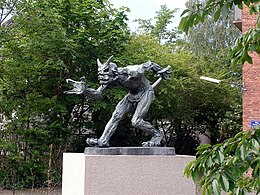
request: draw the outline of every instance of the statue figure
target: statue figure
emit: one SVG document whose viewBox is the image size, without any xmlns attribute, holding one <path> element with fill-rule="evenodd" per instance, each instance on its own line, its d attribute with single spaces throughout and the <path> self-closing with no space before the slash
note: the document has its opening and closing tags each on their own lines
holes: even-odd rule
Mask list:
<svg viewBox="0 0 260 195">
<path fill-rule="evenodd" d="M 81 77 L 80 81 L 75 81 L 71 79 L 66 79 L 66 82 L 75 87 L 71 90 L 63 92 L 69 94 L 85 94 L 92 98 L 100 98 L 108 88 L 116 85 L 127 89 L 129 93 L 118 103 L 113 113 L 111 118 L 107 124 L 102 135 L 99 139 L 93 138 L 88 138 L 86 141 L 89 146 L 109 147 L 109 139 L 114 134 L 119 122 L 128 111 L 135 107 L 135 111 L 131 121 L 133 126 L 146 132 L 152 136 L 151 140 L 141 144 L 145 147 L 154 147 L 159 146 L 163 137 L 163 132 L 156 129 L 148 122 L 144 120 L 144 118 L 154 98 L 154 87 L 163 79 L 169 79 L 170 70 L 170 66 L 163 69 L 157 64 L 149 61 L 140 65 L 131 65 L 124 67 L 119 67 L 114 63 L 111 62 L 112 56 L 103 64 L 97 58 L 98 68 L 98 78 L 100 86 L 97 90 L 87 87 L 85 80 L 85 77 Z M 160 77 L 152 86 L 145 76 L 145 72 L 151 70 L 156 74 L 160 76 Z"/>
</svg>

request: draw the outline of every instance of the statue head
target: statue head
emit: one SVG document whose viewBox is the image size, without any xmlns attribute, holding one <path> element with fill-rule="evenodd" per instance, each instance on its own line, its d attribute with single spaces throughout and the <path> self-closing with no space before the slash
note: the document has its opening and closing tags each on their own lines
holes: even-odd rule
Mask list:
<svg viewBox="0 0 260 195">
<path fill-rule="evenodd" d="M 108 85 L 108 84 L 113 82 L 114 81 L 118 78 L 118 72 L 117 65 L 114 63 L 110 62 L 113 56 L 111 56 L 106 62 L 102 64 L 99 60 L 100 59 L 97 59 L 98 69 L 98 79 L 101 85 Z"/>
</svg>

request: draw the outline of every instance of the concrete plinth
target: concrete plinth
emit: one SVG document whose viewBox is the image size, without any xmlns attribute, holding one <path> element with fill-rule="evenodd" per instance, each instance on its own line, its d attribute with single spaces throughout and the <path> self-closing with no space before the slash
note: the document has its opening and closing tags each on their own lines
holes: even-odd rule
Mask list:
<svg viewBox="0 0 260 195">
<path fill-rule="evenodd" d="M 62 191 L 62 195 L 149 195 L 191 195 L 196 194 L 195 186 L 192 181 L 185 178 L 182 175 L 184 168 L 195 157 L 191 156 L 169 155 L 90 155 L 70 153 L 64 153 L 63 158 L 63 170 Z"/>
</svg>

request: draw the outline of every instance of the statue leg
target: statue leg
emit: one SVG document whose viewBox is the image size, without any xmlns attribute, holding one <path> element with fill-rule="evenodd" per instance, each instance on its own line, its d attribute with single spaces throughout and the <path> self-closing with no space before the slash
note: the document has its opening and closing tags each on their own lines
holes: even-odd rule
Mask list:
<svg viewBox="0 0 260 195">
<path fill-rule="evenodd" d="M 132 125 L 136 128 L 140 129 L 146 132 L 150 135 L 152 136 L 151 140 L 146 142 L 144 142 L 141 144 L 145 147 L 149 147 L 160 146 L 162 138 L 163 138 L 163 132 L 156 129 L 148 122 L 143 120 L 148 111 L 151 104 L 154 99 L 154 92 L 151 90 L 150 90 L 146 92 L 146 93 L 138 103 L 134 114 L 132 120 Z"/>
<path fill-rule="evenodd" d="M 125 96 L 117 105 L 114 112 L 113 113 L 111 118 L 107 124 L 102 135 L 99 139 L 89 138 L 85 141 L 91 146 L 108 147 L 109 147 L 109 140 L 110 138 L 114 133 L 117 127 L 119 122 L 128 111 L 130 110 L 131 106 L 131 102 L 128 101 L 127 96 Z"/>
</svg>

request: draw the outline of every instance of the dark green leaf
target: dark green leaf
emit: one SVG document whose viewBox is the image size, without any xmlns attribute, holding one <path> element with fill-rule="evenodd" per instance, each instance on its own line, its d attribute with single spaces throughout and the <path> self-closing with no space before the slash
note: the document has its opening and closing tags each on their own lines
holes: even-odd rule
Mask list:
<svg viewBox="0 0 260 195">
<path fill-rule="evenodd" d="M 219 9 L 215 12 L 214 16 L 214 20 L 215 22 L 219 19 L 221 10 Z"/>
<path fill-rule="evenodd" d="M 213 179 L 212 184 L 213 194 L 219 195 L 220 194 L 220 190 L 218 182 L 216 179 Z"/>
<path fill-rule="evenodd" d="M 227 178 L 223 175 L 221 175 L 220 179 L 220 183 L 225 192 L 228 192 L 229 188 L 229 182 Z"/>
<path fill-rule="evenodd" d="M 251 146 L 253 151 L 256 153 L 260 152 L 259 151 L 260 146 L 259 145 L 258 141 L 256 139 L 252 138 L 251 140 L 252 146 Z"/>
<path fill-rule="evenodd" d="M 217 154 L 218 159 L 221 164 L 224 160 L 224 154 L 220 151 L 218 151 Z"/>
<path fill-rule="evenodd" d="M 189 9 L 185 9 L 180 16 L 181 17 L 187 13 L 191 11 Z"/>
<path fill-rule="evenodd" d="M 240 158 L 243 160 L 245 160 L 245 146 L 243 145 L 242 144 L 239 150 L 240 150 Z"/>
<path fill-rule="evenodd" d="M 198 183 L 199 179 L 199 174 L 198 170 L 194 170 L 192 173 L 192 178 L 194 182 L 194 183 Z"/>
<path fill-rule="evenodd" d="M 185 30 L 187 25 L 189 24 L 187 24 L 188 22 L 188 16 L 184 17 L 182 17 L 178 27 L 180 31 L 181 30 L 182 30 L 186 32 Z"/>
</svg>

